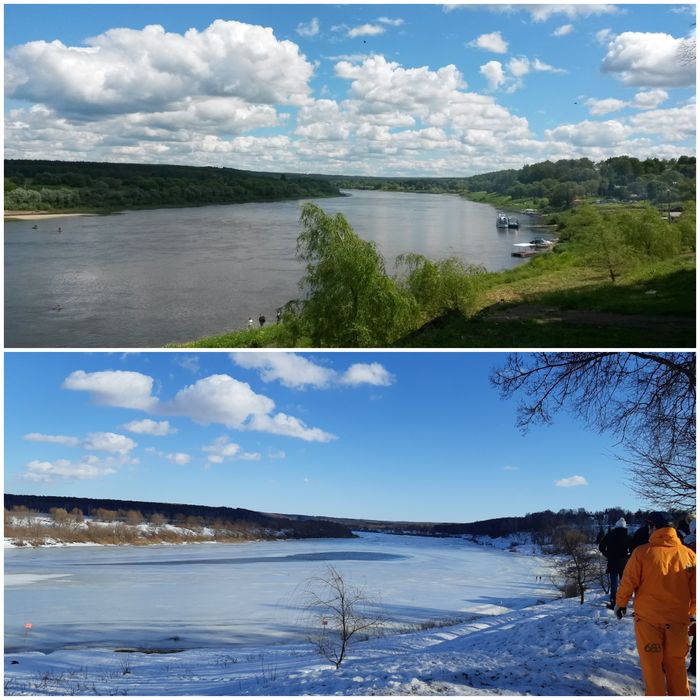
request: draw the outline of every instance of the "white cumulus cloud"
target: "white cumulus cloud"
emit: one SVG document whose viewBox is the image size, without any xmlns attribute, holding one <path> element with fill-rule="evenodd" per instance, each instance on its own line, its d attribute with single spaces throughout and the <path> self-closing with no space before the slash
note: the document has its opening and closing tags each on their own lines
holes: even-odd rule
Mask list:
<svg viewBox="0 0 700 700">
<path fill-rule="evenodd" d="M 219 464 L 225 461 L 234 459 L 248 461 L 258 461 L 261 457 L 260 453 L 250 452 L 241 452 L 241 448 L 238 444 L 230 442 L 228 436 L 221 436 L 212 443 L 203 447 L 202 450 L 208 454 L 208 461 L 212 464 Z"/>
<path fill-rule="evenodd" d="M 486 78 L 490 90 L 495 90 L 505 82 L 505 75 L 503 65 L 498 60 L 492 60 L 480 67 L 480 73 Z"/>
<path fill-rule="evenodd" d="M 364 24 L 348 30 L 348 37 L 353 38 L 365 36 L 374 36 L 383 34 L 386 30 L 384 26 L 372 24 Z"/>
<path fill-rule="evenodd" d="M 577 475 L 569 477 L 560 479 L 555 482 L 556 486 L 565 488 L 583 486 L 587 486 L 588 484 L 587 480 L 582 476 Z"/>
<path fill-rule="evenodd" d="M 131 432 L 138 434 L 144 434 L 154 436 L 165 436 L 176 432 L 174 428 L 171 427 L 169 421 L 156 421 L 149 419 L 144 419 L 139 421 L 132 421 L 124 425 L 123 428 Z"/>
<path fill-rule="evenodd" d="M 557 28 L 552 32 L 552 36 L 559 37 L 566 36 L 570 34 L 574 31 L 574 26 L 571 24 L 564 24 Z"/>
<path fill-rule="evenodd" d="M 81 442 L 79 438 L 70 436 L 56 435 L 50 435 L 38 433 L 29 433 L 24 436 L 24 439 L 28 441 L 37 442 L 57 444 L 68 446 L 78 446 Z"/>
<path fill-rule="evenodd" d="M 67 46 L 60 42 L 33 41 L 10 49 L 6 61 L 6 87 L 11 97 L 42 103 L 59 111 L 89 117 L 96 115 L 167 110 L 192 98 L 203 97 L 237 98 L 255 104 L 301 104 L 307 101 L 313 68 L 293 42 L 277 39 L 270 28 L 233 21 L 217 20 L 203 30 L 189 29 L 183 34 L 167 32 L 160 25 L 150 25 L 142 29 L 114 28 L 88 40 L 88 46 Z"/>
<path fill-rule="evenodd" d="M 626 85 L 649 87 L 677 87 L 695 84 L 695 62 L 683 62 L 682 55 L 686 40 L 675 38 L 669 34 L 655 32 L 623 32 L 609 42 L 601 67 L 602 71 L 614 75 Z"/>
<path fill-rule="evenodd" d="M 664 89 L 656 89 L 655 90 L 641 91 L 635 95 L 632 102 L 632 106 L 642 110 L 655 109 L 661 104 L 668 99 L 669 95 Z"/>
<path fill-rule="evenodd" d="M 603 99 L 589 98 L 585 103 L 589 110 L 589 113 L 594 116 L 598 116 L 618 111 L 627 106 L 627 102 L 626 101 L 614 98 L 607 98 Z"/>
<path fill-rule="evenodd" d="M 83 443 L 83 447 L 88 450 L 102 451 L 126 455 L 137 446 L 136 442 L 125 436 L 110 432 L 95 432 L 87 435 Z"/>
<path fill-rule="evenodd" d="M 157 455 L 159 457 L 175 464 L 182 465 L 188 464 L 192 458 L 188 453 L 180 452 L 166 452 L 152 448 L 146 448 L 146 452 Z"/>
<path fill-rule="evenodd" d="M 296 32 L 301 36 L 306 37 L 312 37 L 318 35 L 320 31 L 320 23 L 318 19 L 314 17 L 307 23 L 299 23 L 296 28 Z"/>
<path fill-rule="evenodd" d="M 404 25 L 404 19 L 398 18 L 378 17 L 377 21 L 383 24 L 394 27 L 398 27 Z"/>
<path fill-rule="evenodd" d="M 187 416 L 199 424 L 220 423 L 231 428 L 241 428 L 251 415 L 266 414 L 274 409 L 275 403 L 269 398 L 255 393 L 248 384 L 239 381 L 227 375 L 210 375 L 180 390 L 173 399 L 162 404 L 160 409 L 168 413 Z"/>
<path fill-rule="evenodd" d="M 335 375 L 334 371 L 321 366 L 302 356 L 295 353 L 279 352 L 236 352 L 231 354 L 231 358 L 238 366 L 249 369 L 259 369 L 262 380 L 266 382 L 279 381 L 285 386 L 292 388 L 302 388 L 308 386 L 319 388 L 327 387 L 333 380 Z"/>
<path fill-rule="evenodd" d="M 496 31 L 491 33 L 483 34 L 466 44 L 471 47 L 483 49 L 494 53 L 503 54 L 507 53 L 508 49 L 508 43 L 502 36 L 500 31 Z"/>
<path fill-rule="evenodd" d="M 245 368 L 259 370 L 261 379 L 266 382 L 278 381 L 290 388 L 300 388 L 311 387 L 323 389 L 338 385 L 358 386 L 362 385 L 381 386 L 390 386 L 394 381 L 394 377 L 379 363 L 355 363 L 342 373 L 317 364 L 302 355 L 286 352 L 234 352 L 230 356 L 234 363 Z"/>
<path fill-rule="evenodd" d="M 22 475 L 24 479 L 39 483 L 49 483 L 61 480 L 70 481 L 94 479 L 116 473 L 115 463 L 111 460 L 103 460 L 94 456 L 87 456 L 79 461 L 74 461 L 63 459 L 52 461 L 33 460 L 26 465 L 26 470 Z"/>
<path fill-rule="evenodd" d="M 228 436 L 223 436 L 216 439 L 212 444 L 204 446 L 202 450 L 208 454 L 208 461 L 211 463 L 221 463 L 226 459 L 231 459 L 240 451 L 240 447 L 238 444 L 230 442 Z"/>
<path fill-rule="evenodd" d="M 675 108 L 641 111 L 629 119 L 630 127 L 641 134 L 658 134 L 665 140 L 670 142 L 694 139 L 696 134 L 696 107 L 694 103 Z"/>
<path fill-rule="evenodd" d="M 151 409 L 157 404 L 157 398 L 152 395 L 153 379 L 140 373 L 128 371 L 104 371 L 89 373 L 79 369 L 70 374 L 63 382 L 63 388 L 79 391 L 85 391 L 89 393 L 94 403 L 108 406 L 147 410 Z"/>
<path fill-rule="evenodd" d="M 168 414 L 188 416 L 197 423 L 204 425 L 212 423 L 220 423 L 230 428 L 255 430 L 294 437 L 307 441 L 316 441 L 325 442 L 336 437 L 318 428 L 309 428 L 300 420 L 282 413 L 272 415 L 275 405 L 273 400 L 265 396 L 255 393 L 247 383 L 241 382 L 227 375 L 211 375 L 179 391 L 173 399 L 160 405 L 160 410 Z"/>
<path fill-rule="evenodd" d="M 610 120 L 602 122 L 585 120 L 576 124 L 567 124 L 545 131 L 545 137 L 554 141 L 560 141 L 579 146 L 613 147 L 623 142 L 630 135 L 630 128 L 618 120 Z"/>
<path fill-rule="evenodd" d="M 250 427 L 251 429 L 278 435 L 298 438 L 308 442 L 328 442 L 336 439 L 336 436 L 318 428 L 311 428 L 307 426 L 299 419 L 281 412 L 273 415 L 261 414 L 256 415 L 251 418 Z"/>
<path fill-rule="evenodd" d="M 510 7 L 520 8 L 529 12 L 532 18 L 536 22 L 544 22 L 557 15 L 563 15 L 570 19 L 608 14 L 615 14 L 620 11 L 615 5 L 609 4 L 572 4 L 543 4 L 535 5 L 531 4 L 519 6 L 515 5 Z"/>
<path fill-rule="evenodd" d="M 389 386 L 394 383 L 395 377 L 383 367 L 380 363 L 375 362 L 373 363 L 357 363 L 350 366 L 343 374 L 339 380 L 341 384 L 350 385 L 361 385 L 366 384 L 374 386 Z"/>
</svg>

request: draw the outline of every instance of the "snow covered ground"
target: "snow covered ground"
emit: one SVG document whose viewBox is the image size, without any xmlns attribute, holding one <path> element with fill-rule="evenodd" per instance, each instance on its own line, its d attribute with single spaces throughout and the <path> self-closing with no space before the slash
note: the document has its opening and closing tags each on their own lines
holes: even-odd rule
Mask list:
<svg viewBox="0 0 700 700">
<path fill-rule="evenodd" d="M 339 670 L 319 656 L 310 643 L 289 636 L 280 643 L 216 643 L 217 634 L 204 645 L 176 650 L 158 647 L 159 653 L 146 653 L 112 645 L 81 644 L 69 649 L 53 643 L 43 651 L 31 642 L 37 629 L 25 631 L 25 644 L 14 644 L 15 650 L 5 654 L 5 695 L 237 695 L 277 696 L 314 695 L 643 695 L 631 617 L 618 621 L 604 605 L 602 593 L 589 596 L 584 606 L 575 599 L 553 599 L 553 593 L 539 597 L 534 574 L 543 570 L 539 558 L 506 551 L 511 541 L 491 541 L 492 549 L 454 540 L 368 535 L 355 542 L 316 542 L 316 553 L 359 547 L 363 552 L 375 547 L 385 553 L 403 552 L 405 559 L 341 562 L 353 572 L 374 572 L 369 580 L 383 580 L 389 593 L 383 602 L 410 601 L 412 589 L 416 610 L 453 610 L 461 622 L 417 632 L 391 634 L 355 643 Z M 10 576 L 25 576 L 6 589 L 6 651 L 8 634 L 7 614 L 15 593 L 37 588 L 49 592 L 58 616 L 62 602 L 55 592 L 80 589 L 81 579 L 68 565 L 54 573 L 70 574 L 61 578 L 32 578 L 49 573 L 44 564 L 31 566 L 23 554 L 44 554 L 11 550 Z M 251 554 L 309 551 L 310 542 L 296 543 L 263 543 L 240 547 L 237 554 L 251 562 Z M 93 562 L 125 557 L 126 547 L 94 548 Z M 294 560 L 294 566 L 284 562 L 287 579 L 298 563 L 305 575 L 321 562 Z M 220 572 L 226 564 L 211 562 L 211 544 L 195 547 L 207 557 L 202 563 Z M 257 562 L 236 568 L 254 581 L 254 572 L 272 562 Z M 195 556 L 191 546 L 167 550 L 170 562 L 175 550 L 183 562 Z M 136 555 L 154 558 L 157 548 L 138 548 Z M 156 569 L 185 572 L 190 564 Z M 53 549 L 50 559 L 55 565 L 64 550 Z M 248 601 L 263 610 L 264 599 Z M 248 625 L 257 626 L 261 620 L 254 615 Z M 150 568 L 138 566 L 142 578 Z M 75 553 L 85 557 L 85 547 Z"/>
<path fill-rule="evenodd" d="M 309 644 L 293 644 L 232 650 L 226 647 L 167 654 L 117 653 L 111 650 L 56 651 L 47 655 L 37 652 L 5 655 L 5 694 L 46 695 L 60 694 L 111 695 L 260 695 L 264 696 L 315 695 L 539 695 L 560 696 L 589 695 L 643 695 L 631 618 L 617 621 L 598 596 L 581 606 L 577 600 L 561 600 L 435 630 L 397 635 L 357 643 L 339 670 L 320 659 Z"/>
</svg>

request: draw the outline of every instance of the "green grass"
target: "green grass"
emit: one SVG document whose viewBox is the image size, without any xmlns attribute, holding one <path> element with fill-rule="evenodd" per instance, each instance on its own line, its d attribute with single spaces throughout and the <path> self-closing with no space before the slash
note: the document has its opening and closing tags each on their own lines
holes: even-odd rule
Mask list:
<svg viewBox="0 0 700 700">
<path fill-rule="evenodd" d="M 530 301 L 563 309 L 577 309 L 634 315 L 661 315 L 695 317 L 695 269 L 680 269 L 666 273 L 660 273 L 647 278 L 631 279 L 622 284 L 603 283 L 599 285 L 562 290 L 534 295 Z"/>
<path fill-rule="evenodd" d="M 288 343 L 283 326 L 277 324 L 266 327 L 234 331 L 220 335 L 206 337 L 185 343 L 177 344 L 169 344 L 165 347 L 204 348 L 253 348 L 276 347 L 286 347 Z M 297 347 L 307 347 L 308 343 L 297 343 Z"/>
<path fill-rule="evenodd" d="M 563 254 L 542 256 L 519 268 L 489 276 L 479 304 L 480 312 L 470 318 L 458 312 L 450 312 L 397 342 L 396 347 L 506 347 L 529 348 L 556 347 L 695 347 L 695 264 L 693 256 L 687 255 L 638 267 L 614 285 L 589 269 L 575 265 L 572 257 Z M 601 314 L 600 322 L 580 323 L 547 319 L 544 314 L 539 318 L 505 321 L 488 317 L 491 305 L 502 307 L 525 305 Z M 605 319 L 605 314 L 623 314 L 626 322 L 612 323 Z"/>
<path fill-rule="evenodd" d="M 657 328 L 601 326 L 560 322 L 547 322 L 537 319 L 522 321 L 499 322 L 478 317 L 469 319 L 457 312 L 451 312 L 426 328 L 422 329 L 395 343 L 394 347 L 415 348 L 518 348 L 523 349 L 560 348 L 677 347 L 695 347 L 695 329 L 679 327 L 673 324 Z"/>
<path fill-rule="evenodd" d="M 539 256 L 514 269 L 484 275 L 474 314 L 470 318 L 459 312 L 451 312 L 430 322 L 395 343 L 395 347 L 515 347 L 520 348 L 575 347 L 695 347 L 695 260 L 692 254 L 638 266 L 613 285 L 604 274 L 583 266 L 566 250 Z M 242 330 L 169 347 L 218 348 L 311 347 L 311 341 L 306 337 L 291 343 L 283 325 L 275 324 L 262 329 Z M 489 317 L 493 308 L 519 307 L 524 305 L 595 314 L 620 314 L 626 319 L 590 318 L 584 323 L 540 317 L 507 321 Z"/>
<path fill-rule="evenodd" d="M 695 261 L 693 255 L 687 254 L 667 260 L 640 265 L 627 272 L 614 286 L 605 274 L 577 263 L 576 258 L 564 252 L 540 256 L 517 268 L 487 276 L 478 306 L 484 308 L 495 303 L 536 303 L 570 309 L 584 309 L 634 314 L 658 314 L 695 315 Z"/>
</svg>

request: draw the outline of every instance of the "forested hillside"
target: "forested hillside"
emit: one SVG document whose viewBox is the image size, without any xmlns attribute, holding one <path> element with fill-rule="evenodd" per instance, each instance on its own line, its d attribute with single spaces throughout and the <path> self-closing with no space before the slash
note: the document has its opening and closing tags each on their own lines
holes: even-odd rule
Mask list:
<svg viewBox="0 0 700 700">
<path fill-rule="evenodd" d="M 641 160 L 627 156 L 618 156 L 595 164 L 587 158 L 539 162 L 522 168 L 496 171 L 464 178 L 399 178 L 335 177 L 332 181 L 340 187 L 423 192 L 448 192 L 457 194 L 488 193 L 519 200 L 533 200 L 538 207 L 565 208 L 577 199 L 594 198 L 619 201 L 647 200 L 658 205 L 676 204 L 695 198 L 696 158 L 688 156 L 667 160 L 652 158 Z"/>
<path fill-rule="evenodd" d="M 311 520 L 300 521 L 281 516 L 272 515 L 240 508 L 214 507 L 196 505 L 74 497 L 21 495 L 5 494 L 4 503 L 6 512 L 22 512 L 49 513 L 58 509 L 66 513 L 77 511 L 82 515 L 115 522 L 126 522 L 136 513 L 143 521 L 151 521 L 168 522 L 178 526 L 219 527 L 254 533 L 262 530 L 279 532 L 292 539 L 331 537 L 352 537 L 350 530 L 344 525 L 324 520 Z"/>
<path fill-rule="evenodd" d="M 160 165 L 22 160 L 5 160 L 5 210 L 112 210 L 132 208 L 238 203 L 340 195 L 337 187 L 326 179 L 306 177 L 302 175 L 264 174 L 225 168 Z"/>
<path fill-rule="evenodd" d="M 586 158 L 574 160 L 547 161 L 525 166 L 519 170 L 507 170 L 467 178 L 466 182 L 470 191 L 487 191 L 517 199 L 528 198 L 546 198 L 550 206 L 559 207 L 571 204 L 575 199 L 593 196 L 615 200 L 645 199 L 657 204 L 682 201 L 695 198 L 695 157 L 683 156 L 678 159 L 664 160 L 653 158 L 643 160 L 621 155 L 596 164 Z"/>
</svg>

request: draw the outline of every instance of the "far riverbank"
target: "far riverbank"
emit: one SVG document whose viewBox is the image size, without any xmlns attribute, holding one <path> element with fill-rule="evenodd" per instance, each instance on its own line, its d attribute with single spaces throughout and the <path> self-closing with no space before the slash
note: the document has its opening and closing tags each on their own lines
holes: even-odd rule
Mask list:
<svg viewBox="0 0 700 700">
<path fill-rule="evenodd" d="M 65 213 L 58 213 L 47 211 L 4 211 L 4 221 L 35 221 L 52 219 L 91 216 L 95 214 L 85 212 Z"/>
</svg>

